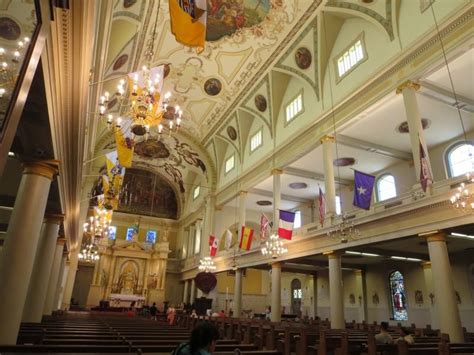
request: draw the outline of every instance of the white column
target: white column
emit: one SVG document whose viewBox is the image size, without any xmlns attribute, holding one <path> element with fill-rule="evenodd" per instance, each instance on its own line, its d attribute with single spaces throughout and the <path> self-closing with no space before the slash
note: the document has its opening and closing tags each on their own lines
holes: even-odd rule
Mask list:
<svg viewBox="0 0 474 355">
<path fill-rule="evenodd" d="M 189 281 L 187 280 L 185 280 L 184 283 L 183 301 L 183 303 L 188 304 L 189 302 Z"/>
<path fill-rule="evenodd" d="M 433 279 L 431 266 L 431 262 L 423 262 L 422 264 L 425 283 L 426 291 L 426 298 L 425 302 L 428 302 L 429 307 L 430 311 L 431 327 L 434 329 L 438 328 L 438 321 L 436 317 L 436 313 L 434 305 L 434 296 Z"/>
<path fill-rule="evenodd" d="M 271 322 L 281 322 L 281 262 L 274 262 L 272 265 L 272 271 L 271 280 L 272 284 L 271 303 Z"/>
<path fill-rule="evenodd" d="M 193 224 L 191 224 L 188 229 L 188 248 L 187 257 L 190 258 L 194 256 L 194 251 L 195 227 Z"/>
<path fill-rule="evenodd" d="M 341 265 L 341 258 L 340 254 L 335 252 L 327 253 L 329 264 L 329 285 L 330 293 L 329 291 L 330 303 L 330 320 L 332 329 L 345 329 L 344 309 L 343 296 L 342 274 Z"/>
<path fill-rule="evenodd" d="M 318 312 L 317 307 L 318 309 L 318 275 L 319 274 L 315 273 L 312 275 L 313 277 L 313 318 L 316 319 Z"/>
<path fill-rule="evenodd" d="M 13 211 L 10 218 L 0 260 L 0 344 L 13 346 L 16 342 L 33 267 L 36 254 L 48 196 L 52 179 L 58 171 L 58 161 L 44 161 L 43 162 L 29 163 L 25 164 Z"/>
<path fill-rule="evenodd" d="M 57 292 L 57 288 L 60 271 L 65 241 L 65 238 L 58 238 L 56 244 L 54 256 L 54 260 L 53 260 L 47 284 L 47 289 L 46 298 L 44 302 L 43 309 L 43 315 L 51 315 L 53 310 L 55 306 L 54 302 L 56 297 Z"/>
<path fill-rule="evenodd" d="M 196 255 L 200 256 L 204 256 L 200 254 L 202 253 L 201 252 L 207 245 L 208 247 L 208 242 L 206 243 L 203 239 L 202 219 L 197 219 L 195 223 L 195 240 L 194 242 L 200 244 L 198 245 L 194 245 L 193 255 L 194 254 L 196 254 L 195 252 L 196 250 L 200 250 L 199 251 Z"/>
<path fill-rule="evenodd" d="M 324 136 L 321 140 L 323 151 L 324 174 L 325 184 L 326 211 L 326 214 L 331 217 L 336 215 L 336 192 L 334 172 L 333 157 L 333 151 L 334 137 L 330 136 Z"/>
<path fill-rule="evenodd" d="M 354 270 L 355 284 L 355 292 L 356 302 L 358 306 L 358 313 L 359 317 L 358 322 L 361 323 L 364 321 L 367 321 L 367 304 L 365 288 L 365 275 L 362 269 Z"/>
<path fill-rule="evenodd" d="M 238 238 L 239 236 L 237 243 L 241 242 L 240 241 L 241 236 L 242 228 L 245 224 L 246 218 L 246 205 L 247 191 L 240 191 L 239 194 L 239 219 L 238 234 Z"/>
<path fill-rule="evenodd" d="M 58 309 L 59 307 L 60 309 L 60 299 L 62 292 L 64 274 L 65 272 L 67 259 L 67 255 L 63 250 L 62 258 L 61 256 L 61 261 L 58 278 L 58 282 L 56 288 L 53 304 L 53 308 L 52 309 L 53 311 Z"/>
<path fill-rule="evenodd" d="M 58 309 L 64 310 L 63 305 L 64 293 L 67 281 L 68 273 L 69 275 L 70 262 L 67 258 L 68 256 L 66 255 L 66 261 L 64 265 L 63 273 L 62 278 L 60 281 L 61 282 L 58 299 L 57 306 Z"/>
<path fill-rule="evenodd" d="M 463 342 L 464 338 L 453 282 L 451 270 L 444 232 L 440 232 L 426 237 L 427 241 L 432 270 L 435 299 L 435 309 L 439 322 L 439 326 L 441 333 L 449 334 L 451 342 Z"/>
<path fill-rule="evenodd" d="M 279 211 L 281 203 L 281 178 L 282 170 L 280 169 L 276 169 L 276 168 L 272 170 L 273 182 L 273 229 L 275 232 L 278 228 L 279 215 Z M 273 314 L 273 308 L 272 310 L 272 316 Z"/>
<path fill-rule="evenodd" d="M 242 310 L 242 269 L 237 269 L 235 272 L 234 296 L 234 300 L 233 305 L 234 303 L 233 316 L 235 318 L 240 318 Z"/>
<path fill-rule="evenodd" d="M 70 255 L 70 260 L 66 282 L 64 288 L 62 302 L 62 309 L 69 309 L 75 280 L 76 275 L 78 267 L 78 255 L 79 249 L 74 249 L 76 250 L 71 250 Z"/>
<path fill-rule="evenodd" d="M 26 300 L 23 311 L 22 322 L 41 323 L 47 293 L 49 279 L 52 269 L 58 236 L 59 227 L 63 220 L 63 216 L 46 215 L 42 229 L 38 249 L 36 255 Z"/>
<path fill-rule="evenodd" d="M 209 256 L 209 235 L 213 235 L 213 230 L 215 207 L 215 196 L 210 193 L 207 197 L 205 203 L 205 217 L 202 236 L 201 237 L 201 257 Z"/>
<path fill-rule="evenodd" d="M 406 115 L 408 126 L 416 178 L 418 182 L 420 178 L 420 145 L 419 141 L 421 140 L 430 171 L 431 173 L 431 168 L 429 156 L 424 137 L 424 133 L 422 125 L 422 120 L 417 101 L 416 92 L 420 87 L 420 85 L 411 81 L 406 81 L 396 89 L 396 94 L 403 94 L 403 99 Z"/>
<path fill-rule="evenodd" d="M 196 292 L 196 290 L 195 279 L 192 279 L 191 282 L 190 300 L 190 303 L 193 304 L 195 300 Z"/>
</svg>

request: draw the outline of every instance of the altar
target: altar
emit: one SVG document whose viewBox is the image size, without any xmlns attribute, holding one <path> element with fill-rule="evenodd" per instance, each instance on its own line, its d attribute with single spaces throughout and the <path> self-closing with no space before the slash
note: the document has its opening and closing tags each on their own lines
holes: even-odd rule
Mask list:
<svg viewBox="0 0 474 355">
<path fill-rule="evenodd" d="M 110 307 L 123 307 L 125 308 L 130 307 L 133 302 L 135 302 L 135 307 L 141 308 L 146 302 L 146 297 L 137 295 L 112 294 L 110 294 L 108 299 L 109 301 Z"/>
</svg>

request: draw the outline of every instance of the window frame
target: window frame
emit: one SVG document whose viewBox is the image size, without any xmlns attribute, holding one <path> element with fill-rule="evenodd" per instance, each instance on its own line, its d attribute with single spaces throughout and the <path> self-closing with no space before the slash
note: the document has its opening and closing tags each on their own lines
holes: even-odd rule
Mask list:
<svg viewBox="0 0 474 355">
<path fill-rule="evenodd" d="M 408 321 L 409 319 L 408 312 L 409 308 L 408 301 L 408 293 L 406 289 L 406 285 L 405 281 L 406 279 L 405 274 L 401 272 L 399 268 L 397 268 L 388 273 L 388 287 L 389 295 L 388 293 L 389 299 L 389 309 L 391 316 L 391 320 L 398 321 Z M 391 279 L 393 274 L 397 273 L 397 271 L 400 275 L 403 283 L 404 290 L 403 290 L 406 296 L 405 303 L 405 305 L 406 319 L 395 319 L 394 304 Z"/>
<path fill-rule="evenodd" d="M 342 214 L 342 201 L 340 195 L 335 195 L 335 211 L 337 216 L 341 216 Z M 339 214 L 338 212 L 339 209 Z M 338 202 L 339 200 L 339 204 Z"/>
<path fill-rule="evenodd" d="M 132 241 L 133 239 L 134 232 L 134 228 L 132 227 L 127 227 L 126 235 L 125 236 L 125 240 L 128 241 Z M 131 237 L 129 240 L 128 237 L 129 233 L 130 229 L 132 233 L 131 232 Z"/>
<path fill-rule="evenodd" d="M 251 135 L 249 144 L 250 146 L 250 154 L 254 153 L 257 150 L 261 147 L 263 146 L 263 127 L 260 127 L 255 133 Z M 252 147 L 252 141 L 259 133 L 260 135 L 260 142 L 253 150 Z"/>
<path fill-rule="evenodd" d="M 196 200 L 200 195 L 200 185 L 197 185 L 193 190 L 193 200 Z M 196 192 L 196 191 L 198 191 L 197 195 Z"/>
<path fill-rule="evenodd" d="M 225 159 L 224 170 L 224 175 L 226 175 L 233 171 L 235 167 L 235 153 L 229 156 L 229 157 Z M 233 166 L 228 171 L 227 168 L 227 162 L 231 159 L 233 159 Z"/>
<path fill-rule="evenodd" d="M 145 237 L 145 241 L 148 243 L 155 244 L 158 237 L 158 231 L 156 230 L 147 230 Z M 148 236 L 150 232 L 154 233 L 154 237 L 153 242 L 151 242 L 148 240 Z"/>
<path fill-rule="evenodd" d="M 292 122 L 299 116 L 303 114 L 305 112 L 304 97 L 304 91 L 302 88 L 298 93 L 289 100 L 284 106 L 284 127 L 288 126 Z M 296 113 L 292 118 L 288 120 L 287 118 L 286 111 L 287 113 L 287 108 L 295 102 L 300 95 L 301 97 L 301 110 Z"/>
<path fill-rule="evenodd" d="M 302 215 L 301 210 L 297 209 L 293 211 L 295 214 L 295 220 L 294 224 L 293 229 L 297 229 L 301 228 L 303 224 L 302 223 Z M 296 215 L 299 214 L 300 226 L 296 227 Z"/>
<path fill-rule="evenodd" d="M 353 71 L 363 63 L 368 60 L 368 55 L 366 47 L 365 39 L 365 35 L 364 30 L 347 46 L 341 51 L 333 58 L 333 63 L 336 75 L 336 84 L 338 84 Z M 339 74 L 338 63 L 339 59 L 342 58 L 345 53 L 349 51 L 351 47 L 355 46 L 358 41 L 361 42 L 363 57 L 361 60 L 356 63 L 349 69 L 341 75 Z"/>
<path fill-rule="evenodd" d="M 115 225 L 111 225 L 107 228 L 109 228 L 108 235 L 108 239 L 111 240 L 116 240 L 117 234 L 117 226 Z M 112 239 L 111 236 L 110 230 L 112 229 L 114 230 L 113 237 Z"/>
<path fill-rule="evenodd" d="M 398 193 L 394 175 L 390 173 L 383 173 L 383 174 L 377 177 L 375 183 L 375 192 L 376 202 L 383 202 L 389 200 L 398 196 Z M 393 179 L 395 192 L 395 196 L 382 200 L 381 201 L 379 190 L 379 184 L 386 176 L 391 176 Z"/>
<path fill-rule="evenodd" d="M 453 143 L 449 145 L 444 154 L 444 160 L 447 178 L 454 178 L 464 175 L 462 174 L 457 176 L 453 176 L 453 174 L 450 161 L 450 156 L 454 150 L 458 149 L 460 147 L 465 145 L 472 146 L 473 154 L 474 152 L 474 141 L 466 140 L 462 140 Z"/>
<path fill-rule="evenodd" d="M 193 255 L 197 255 L 200 254 L 201 250 L 201 245 L 202 231 L 202 227 L 199 223 L 199 225 L 195 225 L 194 232 L 194 241 L 193 245 L 194 249 L 193 251 Z"/>
</svg>

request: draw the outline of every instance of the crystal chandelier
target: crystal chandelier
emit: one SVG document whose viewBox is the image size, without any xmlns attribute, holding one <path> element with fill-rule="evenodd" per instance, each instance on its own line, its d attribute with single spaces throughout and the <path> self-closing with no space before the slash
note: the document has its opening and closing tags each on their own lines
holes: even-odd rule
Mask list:
<svg viewBox="0 0 474 355">
<path fill-rule="evenodd" d="M 215 271 L 216 269 L 216 267 L 212 258 L 210 257 L 204 257 L 204 258 L 200 260 L 200 264 L 198 267 L 199 270 L 204 272 L 208 272 Z"/>
<path fill-rule="evenodd" d="M 261 251 L 264 256 L 268 256 L 269 255 L 273 258 L 277 258 L 283 254 L 288 252 L 288 249 L 283 246 L 283 242 L 276 234 L 272 234 L 262 247 Z"/>
<path fill-rule="evenodd" d="M 92 263 L 100 259 L 100 258 L 97 245 L 93 242 L 95 241 L 92 237 L 88 242 L 83 243 L 79 252 L 78 256 L 81 261 L 88 262 Z"/>
<path fill-rule="evenodd" d="M 361 235 L 360 234 L 359 230 L 355 227 L 354 223 L 349 221 L 347 215 L 343 214 L 341 217 L 341 222 L 333 227 L 330 231 L 327 232 L 327 236 L 336 238 L 340 238 L 339 239 L 341 243 L 346 243 L 350 240 L 354 240 Z"/>
<path fill-rule="evenodd" d="M 7 87 L 11 87 L 15 83 L 18 72 L 19 65 L 21 57 L 24 51 L 28 47 L 30 40 L 28 37 L 24 37 L 23 40 L 18 41 L 16 48 L 9 51 L 2 47 L 0 47 L 0 99 L 7 93 Z"/>
<path fill-rule="evenodd" d="M 111 220 L 112 212 L 108 210 L 95 208 L 93 215 L 89 216 L 89 221 L 84 223 L 83 228 L 84 233 L 93 237 L 96 238 L 108 237 Z"/>
<path fill-rule="evenodd" d="M 455 193 L 451 196 L 450 200 L 453 207 L 461 211 L 471 213 L 474 211 L 474 193 L 472 189 L 474 181 L 474 176 L 469 173 L 465 175 L 467 176 L 467 181 L 460 184 Z"/>
</svg>

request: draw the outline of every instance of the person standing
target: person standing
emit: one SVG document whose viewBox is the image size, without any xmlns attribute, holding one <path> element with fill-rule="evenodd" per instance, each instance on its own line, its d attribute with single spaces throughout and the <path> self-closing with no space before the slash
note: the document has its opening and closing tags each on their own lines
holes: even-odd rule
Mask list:
<svg viewBox="0 0 474 355">
<path fill-rule="evenodd" d="M 150 315 L 152 320 L 157 320 L 157 312 L 158 310 L 156 306 L 156 305 L 155 301 L 152 306 L 151 305 L 149 312 L 150 310 Z"/>
</svg>

